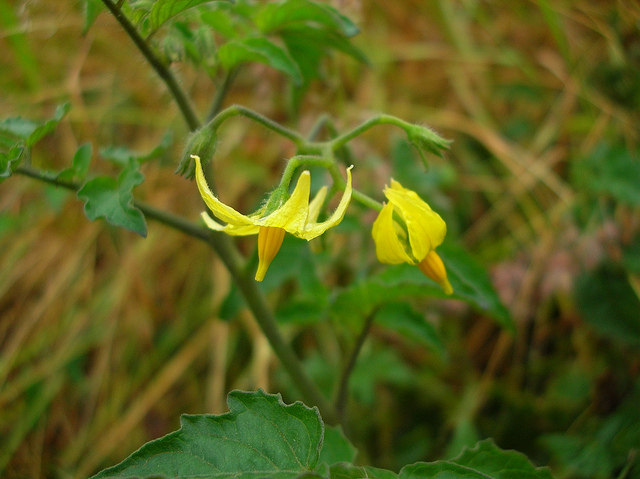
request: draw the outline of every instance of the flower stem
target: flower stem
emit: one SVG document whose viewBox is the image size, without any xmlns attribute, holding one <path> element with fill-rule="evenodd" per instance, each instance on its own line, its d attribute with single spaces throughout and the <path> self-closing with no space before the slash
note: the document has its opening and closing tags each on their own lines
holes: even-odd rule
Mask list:
<svg viewBox="0 0 640 479">
<path fill-rule="evenodd" d="M 328 142 L 332 150 L 335 151 L 341 148 L 347 143 L 375 126 L 385 124 L 392 124 L 404 130 L 411 126 L 410 124 L 391 115 L 382 114 L 366 121 L 349 132 L 339 136 Z"/>
<path fill-rule="evenodd" d="M 200 123 L 189 99 L 179 85 L 169 68 L 161 61 L 142 37 L 134 26 L 126 17 L 119 7 L 110 0 L 101 0 L 116 19 L 152 67 L 168 87 L 182 114 L 182 115 L 191 131 L 198 129 L 200 127 Z"/>
</svg>

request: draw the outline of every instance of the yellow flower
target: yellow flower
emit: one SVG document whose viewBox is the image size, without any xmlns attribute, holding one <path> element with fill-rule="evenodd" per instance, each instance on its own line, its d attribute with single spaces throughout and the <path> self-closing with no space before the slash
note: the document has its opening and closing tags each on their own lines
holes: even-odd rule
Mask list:
<svg viewBox="0 0 640 479">
<path fill-rule="evenodd" d="M 399 182 L 391 180 L 391 186 L 384 189 L 385 195 L 389 201 L 383 207 L 373 226 L 372 234 L 376 245 L 376 253 L 380 262 L 388 264 L 399 264 L 405 262 L 417 266 L 427 276 L 440 284 L 446 294 L 451 294 L 453 290 L 447 278 L 446 270 L 442 261 L 435 251 L 436 247 L 442 243 L 446 234 L 446 224 L 436 212 L 414 192 L 401 186 Z"/>
<path fill-rule="evenodd" d="M 343 195 L 335 211 L 326 221 L 318 223 L 317 219 L 327 193 L 327 187 L 322 187 L 313 200 L 309 203 L 310 187 L 310 171 L 303 171 L 292 193 L 286 201 L 282 200 L 280 205 L 267 209 L 268 203 L 253 214 L 246 216 L 219 201 L 211 191 L 205 179 L 199 156 L 192 155 L 196 162 L 196 182 L 201 195 L 214 216 L 228 224 L 222 225 L 210 218 L 208 214 L 203 213 L 202 217 L 209 228 L 238 236 L 258 234 L 258 249 L 259 263 L 255 279 L 261 282 L 271 262 L 279 250 L 286 232 L 309 241 L 342 221 L 352 193 L 351 166 L 347 171 L 347 184 Z"/>
</svg>

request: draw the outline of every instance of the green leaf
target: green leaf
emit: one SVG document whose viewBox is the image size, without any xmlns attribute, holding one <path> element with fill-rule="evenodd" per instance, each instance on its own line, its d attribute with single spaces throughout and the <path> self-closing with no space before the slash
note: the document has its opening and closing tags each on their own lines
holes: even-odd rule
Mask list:
<svg viewBox="0 0 640 479">
<path fill-rule="evenodd" d="M 286 74 L 291 77 L 295 84 L 300 85 L 302 82 L 302 75 L 297 64 L 286 51 L 269 40 L 263 37 L 255 37 L 239 40 L 233 40 L 221 46 L 218 51 L 218 56 L 221 63 L 226 69 L 230 69 L 242 63 L 249 62 L 257 62 L 265 64 Z"/>
<path fill-rule="evenodd" d="M 118 165 L 125 167 L 132 161 L 135 161 L 141 163 L 160 157 L 168 150 L 172 143 L 172 134 L 168 131 L 162 139 L 160 144 L 147 153 L 143 153 L 134 151 L 125 146 L 113 145 L 100 149 L 100 156 L 104 159 Z"/>
<path fill-rule="evenodd" d="M 318 461 L 323 435 L 323 423 L 316 408 L 309 408 L 299 402 L 289 405 L 283 403 L 280 395 L 266 394 L 260 390 L 256 392 L 231 391 L 228 396 L 229 413 L 222 415 L 182 415 L 180 430 L 148 443 L 119 464 L 99 473 L 93 479 L 136 477 L 199 478 L 237 478 L 242 479 L 268 477 L 282 479 L 295 478 L 312 471 Z"/>
<path fill-rule="evenodd" d="M 85 143 L 78 148 L 72 160 L 72 166 L 60 172 L 57 176 L 57 180 L 67 181 L 71 181 L 74 179 L 84 179 L 88 173 L 93 151 L 91 143 Z"/>
<path fill-rule="evenodd" d="M 417 267 L 406 264 L 389 266 L 381 273 L 354 284 L 338 293 L 331 306 L 331 315 L 336 318 L 341 318 L 346 321 L 354 317 L 366 317 L 373 309 L 385 304 L 411 298 L 430 297 L 456 298 L 466 302 L 478 310 L 492 317 L 502 326 L 513 332 L 516 328 L 509 312 L 500 300 L 485 269 L 480 265 L 462 248 L 450 243 L 439 246 L 437 251 L 444 261 L 450 282 L 454 290 L 454 295 L 446 296 L 440 287 L 421 273 Z"/>
<path fill-rule="evenodd" d="M 168 20 L 186 10 L 202 4 L 211 2 L 213 0 L 156 0 L 149 14 L 149 30 L 152 32 L 156 30 Z"/>
<path fill-rule="evenodd" d="M 618 340 L 631 344 L 640 344 L 640 301 L 636 293 L 630 285 L 625 272 L 616 268 L 612 265 L 603 265 L 595 271 L 582 274 L 576 281 L 575 294 L 578 308 L 587 323 L 601 333 Z"/>
<path fill-rule="evenodd" d="M 122 227 L 145 237 L 147 233 L 146 221 L 142 212 L 137 207 L 133 206 L 133 188 L 144 181 L 144 176 L 139 170 L 139 165 L 132 161 L 129 166 L 122 171 L 117 180 L 104 176 L 95 178 L 87 182 L 78 192 L 78 198 L 85 201 L 85 213 L 90 220 L 94 220 L 98 218 L 103 218 L 112 225 Z"/>
<path fill-rule="evenodd" d="M 29 148 L 32 146 L 45 136 L 52 132 L 56 128 L 59 123 L 70 110 L 70 103 L 66 103 L 58 106 L 56 109 L 53 118 L 37 126 L 26 139 L 26 144 Z"/>
<path fill-rule="evenodd" d="M 552 479 L 550 472 L 544 468 L 536 468 L 527 457 L 517 451 L 506 451 L 497 447 L 492 439 L 480 441 L 473 449 L 466 449 L 457 457 L 448 461 L 438 461 L 430 463 L 418 463 L 404 467 L 399 474 L 399 479 L 420 479 L 424 478 L 453 479 L 461 477 L 468 479 Z"/>
<path fill-rule="evenodd" d="M 22 157 L 25 148 L 21 145 L 15 145 L 6 152 L 0 150 L 0 178 L 7 178 L 11 175 L 14 170 L 18 165 Z"/>
<path fill-rule="evenodd" d="M 360 467 L 345 463 L 342 463 L 331 466 L 330 471 L 330 479 L 359 479 L 363 478 L 376 479 L 397 479 L 398 475 L 390 471 L 368 466 L 364 467 Z"/>
<path fill-rule="evenodd" d="M 83 27 L 82 34 L 85 35 L 94 23 L 97 17 L 101 11 L 105 8 L 103 4 L 100 0 L 84 0 L 84 23 Z"/>
<path fill-rule="evenodd" d="M 638 153 L 632 153 L 623 146 L 610 146 L 606 144 L 599 144 L 589 156 L 580 161 L 572 162 L 573 168 L 572 172 L 574 181 L 580 186 L 596 194 L 607 194 L 617 200 L 634 205 L 640 205 L 640 159 Z"/>
<path fill-rule="evenodd" d="M 427 321 L 423 315 L 418 313 L 407 303 L 400 302 L 388 304 L 382 307 L 376 314 L 375 319 L 376 323 L 389 329 L 398 332 L 408 339 L 419 342 L 424 345 L 437 351 L 439 354 L 444 355 L 446 351 L 439 334 L 431 323 Z"/>
<path fill-rule="evenodd" d="M 350 37 L 359 33 L 359 29 L 345 16 L 341 14 L 335 9 L 327 4 L 314 2 L 307 0 L 287 0 L 283 2 L 266 4 L 254 18 L 255 23 L 263 33 L 267 33 L 290 26 L 296 23 L 314 22 L 323 25 L 331 30 L 339 31 L 343 35 Z"/>
<path fill-rule="evenodd" d="M 353 462 L 357 454 L 357 450 L 350 442 L 343 432 L 341 427 L 325 426 L 324 434 L 324 438 L 320 455 L 319 463 L 325 463 L 330 466 L 337 463 L 344 462 Z"/>
</svg>

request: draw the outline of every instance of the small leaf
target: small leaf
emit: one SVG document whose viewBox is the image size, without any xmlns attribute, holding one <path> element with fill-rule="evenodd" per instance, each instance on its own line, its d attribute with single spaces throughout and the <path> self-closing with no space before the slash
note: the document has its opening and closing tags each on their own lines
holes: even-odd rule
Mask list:
<svg viewBox="0 0 640 479">
<path fill-rule="evenodd" d="M 314 22 L 323 25 L 331 30 L 339 31 L 343 35 L 350 37 L 359 33 L 359 29 L 345 16 L 329 5 L 308 0 L 287 0 L 283 2 L 267 4 L 259 12 L 254 19 L 255 23 L 263 33 L 268 33 L 298 23 Z"/>
<path fill-rule="evenodd" d="M 254 37 L 241 40 L 233 40 L 221 46 L 218 51 L 218 56 L 221 63 L 226 69 L 230 69 L 242 63 L 249 62 L 257 62 L 265 64 L 286 74 L 291 77 L 295 84 L 300 85 L 302 82 L 302 76 L 297 64 L 289 55 L 286 51 L 269 40 L 263 37 Z"/>
<path fill-rule="evenodd" d="M 311 472 L 317 463 L 323 436 L 323 423 L 316 408 L 309 408 L 299 402 L 289 405 L 283 403 L 280 395 L 266 394 L 260 390 L 256 392 L 231 391 L 228 396 L 229 413 L 222 415 L 182 415 L 180 430 L 148 443 L 119 464 L 99 473 L 93 479 L 136 477 L 195 478 L 244 478 L 273 477 L 281 479 L 292 479 Z"/>
<path fill-rule="evenodd" d="M 58 106 L 56 109 L 53 118 L 36 127 L 26 140 L 26 144 L 29 148 L 32 146 L 45 136 L 52 132 L 56 128 L 59 123 L 70 110 L 70 103 L 66 103 Z"/>
<path fill-rule="evenodd" d="M 144 177 L 140 171 L 138 165 L 133 163 L 122 171 L 117 181 L 110 177 L 97 177 L 87 182 L 78 192 L 77 197 L 85 201 L 85 213 L 90 220 L 94 220 L 98 218 L 103 218 L 112 225 L 122 227 L 145 237 L 147 233 L 146 221 L 142 212 L 133 205 L 133 198 L 132 189 L 144 181 Z"/>
<path fill-rule="evenodd" d="M 7 178 L 12 175 L 13 171 L 18 165 L 22 157 L 24 151 L 24 147 L 22 145 L 18 144 L 9 149 L 9 151 L 7 152 L 0 151 L 0 178 Z"/>
<path fill-rule="evenodd" d="M 466 449 L 457 457 L 448 461 L 438 461 L 430 463 L 418 463 L 404 467 L 399 474 L 399 479 L 454 478 L 461 477 L 468 479 L 552 479 L 550 472 L 544 468 L 536 468 L 527 457 L 517 451 L 506 451 L 497 447 L 492 439 L 480 441 L 473 449 Z"/>
<path fill-rule="evenodd" d="M 74 179 L 79 179 L 81 180 L 85 178 L 88 172 L 92 156 L 92 143 L 85 143 L 78 148 L 72 160 L 72 166 L 60 172 L 57 176 L 57 180 L 67 181 L 71 181 Z"/>
<path fill-rule="evenodd" d="M 156 0 L 149 14 L 149 28 L 151 32 L 155 31 L 167 21 L 173 17 L 188 9 L 192 8 L 205 3 L 209 3 L 213 0 Z"/>
<path fill-rule="evenodd" d="M 576 300 L 579 310 L 587 323 L 603 334 L 623 342 L 631 344 L 640 344 L 640 301 L 636 293 L 631 286 L 625 272 L 617 269 L 612 265 L 604 265 L 593 272 L 585 273 L 577 279 L 575 289 Z"/>
</svg>

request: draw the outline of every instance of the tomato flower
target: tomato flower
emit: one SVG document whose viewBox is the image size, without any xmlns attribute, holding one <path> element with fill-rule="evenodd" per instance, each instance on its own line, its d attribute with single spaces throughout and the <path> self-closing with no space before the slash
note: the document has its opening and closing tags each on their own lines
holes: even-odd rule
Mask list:
<svg viewBox="0 0 640 479">
<path fill-rule="evenodd" d="M 388 264 L 399 264 L 405 262 L 417 266 L 428 277 L 440 284 L 446 294 L 451 294 L 453 290 L 448 280 L 445 267 L 441 259 L 434 250 L 442 243 L 446 234 L 446 224 L 436 212 L 413 191 L 402 187 L 400 183 L 392 179 L 390 187 L 385 187 L 384 193 L 389 201 L 383 207 L 373 225 L 372 233 L 376 246 L 376 254 L 380 262 Z"/>
<path fill-rule="evenodd" d="M 347 171 L 347 181 L 344 193 L 335 211 L 326 221 L 318 223 L 317 219 L 327 193 L 327 186 L 322 187 L 312 201 L 309 203 L 310 187 L 310 171 L 303 171 L 291 195 L 286 200 L 282 194 L 275 196 L 276 191 L 265 205 L 252 214 L 247 216 L 224 204 L 211 192 L 203 173 L 201 162 L 198 156 L 192 155 L 196 162 L 196 182 L 203 200 L 214 215 L 227 225 L 218 224 L 206 212 L 201 215 L 209 228 L 232 235 L 240 236 L 258 234 L 258 250 L 259 264 L 255 277 L 256 281 L 262 281 L 271 262 L 281 247 L 285 232 L 309 241 L 342 221 L 352 193 L 351 166 Z M 275 197 L 275 203 L 271 200 Z"/>
</svg>

